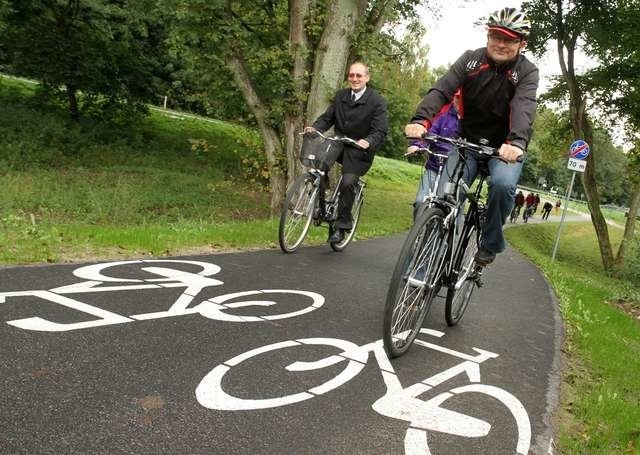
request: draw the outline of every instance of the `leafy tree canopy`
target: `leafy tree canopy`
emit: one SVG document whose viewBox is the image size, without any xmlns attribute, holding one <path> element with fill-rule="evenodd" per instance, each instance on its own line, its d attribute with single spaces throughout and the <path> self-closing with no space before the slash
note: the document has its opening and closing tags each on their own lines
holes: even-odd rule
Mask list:
<svg viewBox="0 0 640 455">
<path fill-rule="evenodd" d="M 77 118 L 79 114 L 76 96 L 81 91 L 85 106 L 96 105 L 132 104 L 152 99 L 155 94 L 154 89 L 158 81 L 154 73 L 158 66 L 154 41 L 159 28 L 152 26 L 153 19 L 147 13 L 154 10 L 150 1 L 144 0 L 135 3 L 135 8 L 129 2 L 90 0 L 6 0 L 2 19 L 5 29 L 0 38 L 0 46 L 4 51 L 4 64 L 12 73 L 39 80 L 47 90 L 55 92 L 64 89 L 69 99 L 72 116 Z M 156 46 L 162 39 L 155 39 Z"/>
</svg>

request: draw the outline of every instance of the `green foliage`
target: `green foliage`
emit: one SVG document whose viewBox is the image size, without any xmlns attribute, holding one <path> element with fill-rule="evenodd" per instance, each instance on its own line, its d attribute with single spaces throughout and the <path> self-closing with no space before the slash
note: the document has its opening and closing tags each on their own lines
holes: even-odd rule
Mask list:
<svg viewBox="0 0 640 455">
<path fill-rule="evenodd" d="M 0 193 L 0 263 L 26 263 L 88 258 L 175 254 L 191 249 L 202 251 L 251 246 L 275 246 L 277 220 L 269 220 L 269 193 L 264 189 L 266 176 L 260 136 L 255 132 L 223 122 L 155 113 L 126 128 L 84 119 L 77 125 L 56 109 L 44 110 L 31 106 L 33 86 L 0 78 L 0 184 L 4 190 Z M 411 207 L 421 167 L 382 158 L 377 159 L 368 177 L 367 197 L 357 238 L 365 238 L 406 230 L 411 222 Z M 313 229 L 308 243 L 326 242 L 326 229 Z"/>
<path fill-rule="evenodd" d="M 631 282 L 636 283 L 640 283 L 640 237 L 635 236 L 627 246 L 624 260 L 624 264 L 622 268 L 622 275 Z"/>
<path fill-rule="evenodd" d="M 182 119 L 178 120 L 155 114 L 124 126 L 107 123 L 91 118 L 82 119 L 79 124 L 72 122 L 55 109 L 44 110 L 34 105 L 33 90 L 29 85 L 2 78 L 0 85 L 0 98 L 3 108 L 0 112 L 0 169 L 26 172 L 35 168 L 48 169 L 62 169 L 72 164 L 89 169 L 102 166 L 135 166 L 155 168 L 163 168 L 170 162 L 173 169 L 181 169 L 185 172 L 203 175 L 242 175 L 242 159 L 256 154 L 261 148 L 259 136 L 255 132 L 221 122 L 209 122 L 202 120 Z M 205 141 L 208 145 L 207 154 L 191 148 L 193 141 Z M 214 124 L 216 128 L 207 127 L 208 123 Z"/>
<path fill-rule="evenodd" d="M 534 135 L 528 150 L 527 160 L 523 170 L 522 181 L 532 185 L 537 185 L 538 177 L 545 177 L 549 187 L 553 186 L 565 188 L 568 183 L 568 173 L 566 169 L 567 154 L 571 141 L 571 127 L 566 114 L 561 115 L 557 114 L 543 106 L 539 106 L 534 125 Z"/>
<path fill-rule="evenodd" d="M 546 51 L 547 43 L 561 36 L 566 47 L 564 51 L 574 50 L 578 47 L 597 63 L 583 74 L 576 74 L 576 81 L 581 93 L 588 94 L 588 101 L 599 109 L 598 116 L 608 112 L 608 121 L 622 125 L 621 118 L 629 121 L 629 131 L 632 135 L 637 134 L 640 127 L 640 95 L 637 88 L 640 84 L 640 57 L 637 51 L 637 45 L 640 40 L 640 11 L 636 2 L 625 0 L 597 1 L 574 1 L 564 0 L 551 4 L 545 0 L 533 0 L 523 2 L 522 7 L 529 15 L 532 21 L 532 33 L 527 46 L 540 56 Z M 568 96 L 568 87 L 565 80 L 559 79 L 556 85 L 551 91 L 551 97 L 557 100 Z M 574 71 L 572 56 L 564 55 L 569 71 Z M 561 7 L 560 22 L 557 9 Z"/>
<path fill-rule="evenodd" d="M 545 177 L 549 187 L 553 186 L 563 188 L 567 188 L 571 177 L 571 172 L 567 170 L 568 150 L 573 140 L 573 136 L 567 112 L 557 113 L 541 105 L 538 110 L 534 126 L 534 135 L 528 151 L 527 159 L 522 176 L 521 181 L 531 186 L 537 186 L 538 178 Z M 634 172 L 634 167 L 627 164 L 633 154 L 625 154 L 620 148 L 613 145 L 611 137 L 605 128 L 599 127 L 594 130 L 594 143 L 593 152 L 597 161 L 596 176 L 599 190 L 603 203 L 608 203 L 627 206 L 630 202 L 632 188 L 628 183 Z M 576 179 L 574 186 L 574 194 L 585 194 L 581 179 Z M 629 176 L 624 178 L 618 176 Z"/>
<path fill-rule="evenodd" d="M 383 94 L 387 101 L 389 121 L 389 131 L 382 148 L 378 153 L 383 156 L 400 158 L 406 149 L 407 143 L 404 133 L 404 127 L 410 120 L 419 102 L 436 79 L 434 72 L 428 65 L 426 60 L 427 48 L 421 46 L 419 39 L 422 35 L 421 30 L 418 26 L 413 33 L 408 33 L 402 42 L 387 41 L 388 53 L 397 56 L 392 59 L 374 52 L 364 55 L 365 60 L 370 62 L 371 74 L 371 84 Z"/>
<path fill-rule="evenodd" d="M 165 0 L 160 2 L 167 11 L 173 11 L 170 16 L 172 33 L 170 39 L 174 53 L 179 54 L 184 65 L 180 75 L 191 85 L 188 99 L 199 103 L 206 113 L 222 119 L 252 121 L 245 101 L 228 67 L 230 57 L 241 57 L 249 74 L 252 88 L 264 106 L 268 106 L 267 114 L 271 125 L 277 130 L 281 128 L 283 115 L 291 105 L 294 96 L 290 74 L 290 64 L 288 42 L 288 14 L 286 1 L 258 4 L 240 0 L 226 3 L 197 1 Z"/>
<path fill-rule="evenodd" d="M 0 48 L 4 50 L 3 61 L 6 69 L 14 74 L 30 77 L 40 81 L 44 90 L 65 104 L 75 119 L 79 118 L 81 109 L 89 111 L 98 109 L 111 112 L 110 117 L 127 116 L 140 109 L 141 102 L 153 99 L 155 86 L 158 81 L 154 74 L 158 61 L 155 57 L 152 25 L 145 9 L 153 2 L 147 1 L 136 2 L 137 9 L 130 3 L 115 2 L 100 0 L 47 1 L 43 0 L 7 0 L 2 20 L 6 29 L 0 36 Z"/>
</svg>

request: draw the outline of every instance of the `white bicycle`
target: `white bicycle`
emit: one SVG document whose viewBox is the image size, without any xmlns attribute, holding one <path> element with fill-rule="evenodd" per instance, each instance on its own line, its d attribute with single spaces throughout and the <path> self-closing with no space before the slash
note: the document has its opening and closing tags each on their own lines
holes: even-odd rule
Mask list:
<svg viewBox="0 0 640 455">
<path fill-rule="evenodd" d="M 419 339 L 415 339 L 415 344 L 460 358 L 462 362 L 406 388 L 402 386 L 386 354 L 381 340 L 360 346 L 346 340 L 331 338 L 308 338 L 280 342 L 257 348 L 235 357 L 215 367 L 202 380 L 196 389 L 196 397 L 200 404 L 208 409 L 234 411 L 273 408 L 298 403 L 327 393 L 341 386 L 359 374 L 365 368 L 370 351 L 377 362 L 387 390 L 385 394 L 371 405 L 378 414 L 408 422 L 409 426 L 404 439 L 405 454 L 410 455 L 431 455 L 427 441 L 427 432 L 434 431 L 463 437 L 474 438 L 486 436 L 492 427 L 489 423 L 480 419 L 447 409 L 442 406 L 449 398 L 467 393 L 477 393 L 486 395 L 498 400 L 509 410 L 516 422 L 518 436 L 515 454 L 528 454 L 531 438 L 531 427 L 529 417 L 522 403 L 514 396 L 501 388 L 480 383 L 480 364 L 489 359 L 499 357 L 494 353 L 473 347 L 477 355 L 470 355 Z M 252 399 L 236 397 L 224 391 L 223 383 L 230 384 L 229 378 L 224 379 L 231 369 L 252 358 L 274 351 L 303 346 L 327 346 L 339 350 L 336 354 L 314 361 L 295 361 L 285 368 L 290 372 L 303 372 L 326 368 L 345 362 L 345 368 L 332 378 L 308 390 L 272 398 Z M 450 389 L 425 401 L 418 397 L 440 384 L 460 374 L 466 374 L 471 384 Z M 423 328 L 419 333 L 440 338 L 445 333 Z"/>
<path fill-rule="evenodd" d="M 0 305 L 27 299 L 35 299 L 57 304 L 81 313 L 86 320 L 88 314 L 92 319 L 79 322 L 60 323 L 38 316 L 6 321 L 10 325 L 21 329 L 34 331 L 59 332 L 93 328 L 116 324 L 194 314 L 198 313 L 206 318 L 228 322 L 263 322 L 295 317 L 317 310 L 326 302 L 322 295 L 310 291 L 286 289 L 268 289 L 234 292 L 198 301 L 197 296 L 206 288 L 222 286 L 223 282 L 212 277 L 222 270 L 218 265 L 201 261 L 159 259 L 155 260 L 136 260 L 94 264 L 78 268 L 72 272 L 78 278 L 85 280 L 74 284 L 48 289 L 0 292 Z M 162 290 L 168 288 L 185 288 L 167 310 L 125 316 L 87 303 L 86 299 L 93 293 L 123 292 L 155 289 Z M 82 301 L 69 297 L 74 294 L 85 295 Z"/>
</svg>

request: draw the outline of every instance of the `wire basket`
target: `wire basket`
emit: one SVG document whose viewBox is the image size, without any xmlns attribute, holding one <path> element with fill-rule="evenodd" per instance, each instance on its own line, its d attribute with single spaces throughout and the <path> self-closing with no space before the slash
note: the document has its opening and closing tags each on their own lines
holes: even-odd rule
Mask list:
<svg viewBox="0 0 640 455">
<path fill-rule="evenodd" d="M 343 145 L 338 142 L 326 139 L 320 136 L 314 136 L 307 133 L 303 139 L 300 155 L 300 160 L 304 166 L 324 171 L 328 171 L 336 161 L 343 149 Z"/>
</svg>

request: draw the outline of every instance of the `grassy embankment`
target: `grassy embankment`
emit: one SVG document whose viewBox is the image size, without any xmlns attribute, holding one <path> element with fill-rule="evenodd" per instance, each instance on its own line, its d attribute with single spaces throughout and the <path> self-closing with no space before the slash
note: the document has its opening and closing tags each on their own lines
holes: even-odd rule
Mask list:
<svg viewBox="0 0 640 455">
<path fill-rule="evenodd" d="M 562 385 L 562 404 L 557 417 L 559 454 L 640 454 L 640 322 L 621 311 L 618 306 L 640 308 L 640 284 L 608 277 L 603 272 L 594 230 L 591 223 L 569 223 L 564 229 L 555 262 L 551 264 L 550 260 L 558 225 L 533 225 L 510 228 L 506 232 L 509 242 L 526 255 L 543 271 L 556 292 L 565 324 L 566 336 L 563 349 L 567 363 Z M 617 245 L 621 237 L 621 229 L 610 228 L 613 244 Z"/>
<path fill-rule="evenodd" d="M 238 248 L 276 247 L 278 220 L 269 218 L 269 195 L 251 180 L 261 171 L 252 165 L 261 140 L 253 131 L 221 122 L 179 118 L 156 112 L 135 125 L 111 126 L 85 119 L 77 126 L 68 121 L 66 112 L 41 106 L 33 96 L 34 86 L 20 81 L 0 78 L 0 186 L 0 264 L 17 264 L 207 252 Z M 368 188 L 358 238 L 379 236 L 407 229 L 410 223 L 412 201 L 420 167 L 380 158 L 367 176 Z M 314 228 L 307 244 L 326 241 L 327 229 Z"/>
</svg>

